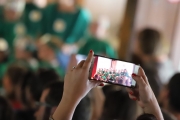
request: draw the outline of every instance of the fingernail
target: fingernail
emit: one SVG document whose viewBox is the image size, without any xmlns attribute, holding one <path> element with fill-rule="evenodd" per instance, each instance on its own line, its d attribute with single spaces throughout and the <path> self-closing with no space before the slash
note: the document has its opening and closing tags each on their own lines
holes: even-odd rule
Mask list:
<svg viewBox="0 0 180 120">
<path fill-rule="evenodd" d="M 134 77 L 138 76 L 137 75 L 133 73 L 132 76 Z"/>
<path fill-rule="evenodd" d="M 129 92 L 129 94 L 133 95 L 133 92 Z"/>
<path fill-rule="evenodd" d="M 92 50 L 90 50 L 90 53 L 92 53 Z"/>
<path fill-rule="evenodd" d="M 134 98 L 132 100 L 136 101 L 138 99 Z"/>
<path fill-rule="evenodd" d="M 98 86 L 104 86 L 104 84 L 102 83 Z"/>
</svg>

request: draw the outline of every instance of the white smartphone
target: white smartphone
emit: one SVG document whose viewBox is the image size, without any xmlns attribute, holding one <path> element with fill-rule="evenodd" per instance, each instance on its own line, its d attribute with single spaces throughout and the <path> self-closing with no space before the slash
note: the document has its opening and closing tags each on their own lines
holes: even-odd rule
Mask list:
<svg viewBox="0 0 180 120">
<path fill-rule="evenodd" d="M 140 66 L 132 63 L 118 60 L 117 59 L 109 58 L 97 55 L 94 55 L 93 59 L 89 72 L 89 80 L 93 80 L 100 81 L 107 83 L 119 85 L 127 87 L 134 87 L 136 86 L 136 82 L 131 76 L 134 72 L 134 74 L 138 74 L 138 71 Z"/>
</svg>

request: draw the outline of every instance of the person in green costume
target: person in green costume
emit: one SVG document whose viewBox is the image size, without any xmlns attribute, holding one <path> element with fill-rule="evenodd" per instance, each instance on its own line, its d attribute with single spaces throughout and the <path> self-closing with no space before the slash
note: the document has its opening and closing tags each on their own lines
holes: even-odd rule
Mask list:
<svg viewBox="0 0 180 120">
<path fill-rule="evenodd" d="M 16 62 L 20 64 L 24 64 L 26 66 L 30 69 L 33 70 L 37 70 L 39 64 L 36 58 L 35 59 L 36 47 L 34 41 L 31 37 L 27 36 L 23 36 L 21 37 L 17 37 L 19 38 L 15 39 L 15 61 L 13 62 Z"/>
<path fill-rule="evenodd" d="M 9 63 L 8 52 L 8 44 L 5 39 L 1 38 L 0 39 L 0 89 L 2 86 L 2 80 L 5 72 L 7 68 Z"/>
<path fill-rule="evenodd" d="M 4 4 L 3 12 L 3 16 L 0 20 L 0 37 L 1 37 L 7 40 L 9 47 L 9 48 L 12 53 L 13 49 L 14 39 L 18 36 L 20 36 L 26 34 L 26 28 L 22 21 L 21 22 L 21 17 L 24 9 L 25 3 L 25 1 L 23 0 L 7 0 L 5 6 Z"/>
<path fill-rule="evenodd" d="M 26 0 L 25 8 L 23 14 L 23 21 L 26 27 L 28 35 L 34 38 L 36 38 L 40 36 L 41 34 L 41 26 L 43 14 L 42 13 L 42 9 L 38 7 L 38 6 L 34 4 L 34 0 Z"/>
<path fill-rule="evenodd" d="M 57 55 L 60 50 L 60 48 L 59 47 L 61 43 L 60 42 L 58 38 L 49 34 L 46 34 L 42 36 L 38 41 L 38 57 L 40 60 L 40 62 L 39 67 L 42 68 L 49 68 L 53 69 L 59 74 L 61 78 L 63 78 L 65 74 L 65 71 L 61 66 L 58 60 L 57 59 Z"/>
<path fill-rule="evenodd" d="M 95 54 L 106 56 L 114 58 L 117 58 L 117 55 L 115 51 L 107 41 L 106 39 L 107 31 L 109 27 L 109 23 L 108 19 L 104 18 L 106 17 L 102 17 L 100 18 L 96 21 L 91 23 L 90 28 L 90 32 L 89 34 L 91 35 L 87 35 L 84 39 L 85 39 L 88 41 L 80 48 L 78 53 L 80 54 L 87 55 L 89 50 L 93 50 Z"/>
<path fill-rule="evenodd" d="M 104 73 L 104 76 L 107 78 L 109 74 L 108 70 L 106 69 Z"/>
<path fill-rule="evenodd" d="M 43 19 L 42 24 L 43 22 L 42 30 L 42 34 L 50 33 L 50 34 L 58 36 L 63 43 L 61 50 L 63 53 L 68 54 L 75 53 L 77 50 L 77 45 L 79 41 L 84 35 L 88 27 L 90 20 L 90 15 L 88 11 L 78 6 L 77 1 L 79 0 L 58 0 L 56 4 L 49 5 L 43 12 Z"/>
</svg>

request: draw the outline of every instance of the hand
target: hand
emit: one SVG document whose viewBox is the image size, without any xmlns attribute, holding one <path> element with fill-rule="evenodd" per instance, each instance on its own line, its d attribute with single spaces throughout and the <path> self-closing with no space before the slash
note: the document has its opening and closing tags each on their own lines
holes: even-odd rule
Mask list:
<svg viewBox="0 0 180 120">
<path fill-rule="evenodd" d="M 157 118 L 159 120 L 163 119 L 162 114 L 157 101 L 153 92 L 150 86 L 147 78 L 142 68 L 140 66 L 139 70 L 138 75 L 134 74 L 132 74 L 132 78 L 136 81 L 137 85 L 135 88 L 127 88 L 128 94 L 129 92 L 129 97 L 134 100 L 138 100 L 137 101 L 141 108 L 142 107 L 145 113 L 147 113 L 155 115 Z"/>
<path fill-rule="evenodd" d="M 61 100 L 59 105 L 55 111 L 52 117 L 55 119 L 53 120 L 71 120 L 76 107 L 82 98 L 94 87 L 101 85 L 105 85 L 98 81 L 89 81 L 88 79 L 89 71 L 92 59 L 93 59 L 93 51 L 90 51 L 90 52 L 86 60 L 81 61 L 77 66 L 75 69 L 71 68 L 71 70 L 68 70 L 68 72 L 65 77 L 64 83 L 64 87 L 63 96 Z M 71 59 L 74 60 L 75 60 L 75 56 L 72 56 Z M 76 64 L 74 63 L 70 64 L 69 65 L 69 66 L 74 65 Z"/>
<path fill-rule="evenodd" d="M 89 71 L 94 52 L 92 51 L 90 51 L 88 56 L 86 60 L 81 61 L 74 69 L 68 70 L 68 72 L 65 77 L 64 86 L 64 91 L 63 96 L 69 99 L 69 100 L 76 99 L 74 100 L 79 100 L 83 98 L 91 89 L 101 84 L 102 86 L 102 83 L 101 82 L 93 81 L 89 81 L 88 79 Z"/>
</svg>

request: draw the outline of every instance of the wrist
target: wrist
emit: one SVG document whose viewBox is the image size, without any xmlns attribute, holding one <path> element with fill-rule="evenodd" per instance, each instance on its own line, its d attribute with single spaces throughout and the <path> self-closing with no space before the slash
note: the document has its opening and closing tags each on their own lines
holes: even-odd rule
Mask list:
<svg viewBox="0 0 180 120">
<path fill-rule="evenodd" d="M 70 97 L 63 95 L 62 99 L 61 99 L 60 103 L 57 108 L 53 115 L 52 116 L 53 119 L 56 120 L 64 119 L 68 120 L 72 119 L 73 114 L 75 110 L 75 109 L 79 103 L 80 101 L 81 100 L 73 99 Z"/>
<path fill-rule="evenodd" d="M 146 104 L 143 109 L 144 113 L 151 114 L 153 114 L 155 116 L 157 116 L 155 117 L 159 120 L 162 120 L 163 119 L 161 111 L 158 103 L 155 97 L 155 96 L 149 101 L 150 102 Z"/>
<path fill-rule="evenodd" d="M 81 98 L 76 97 L 69 94 L 63 94 L 61 101 L 70 105 L 77 104 L 81 101 Z"/>
</svg>

